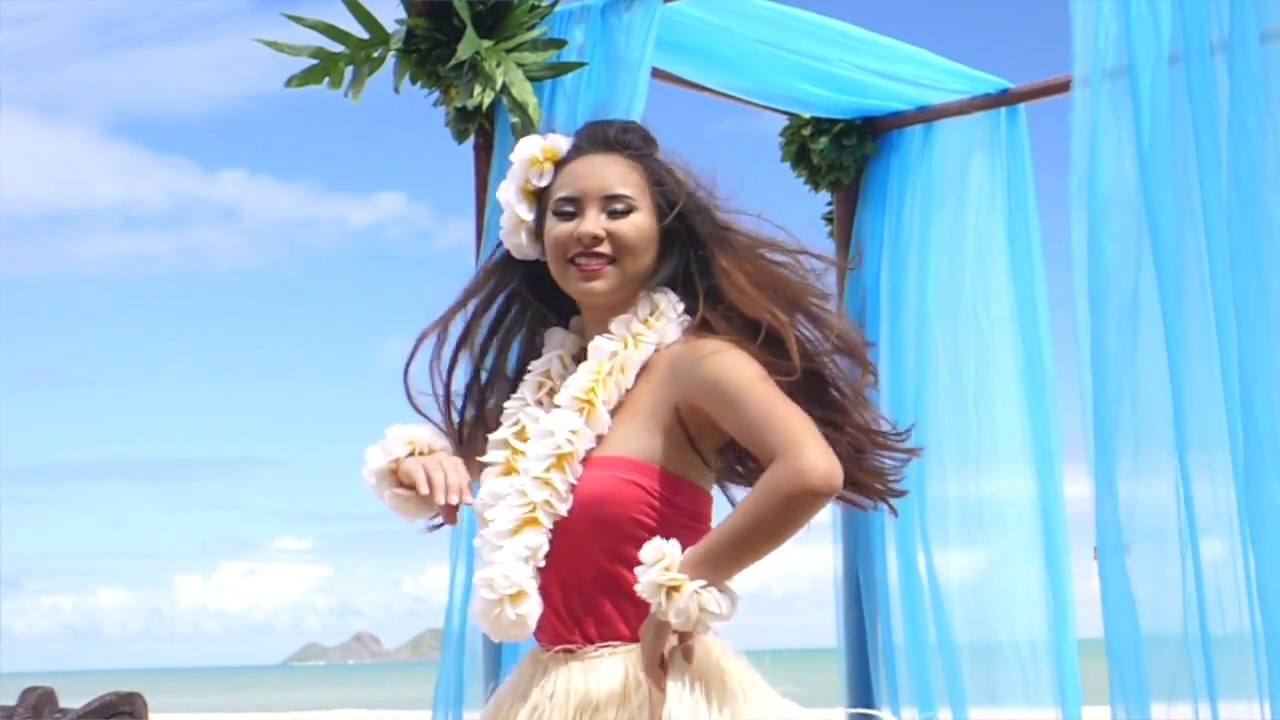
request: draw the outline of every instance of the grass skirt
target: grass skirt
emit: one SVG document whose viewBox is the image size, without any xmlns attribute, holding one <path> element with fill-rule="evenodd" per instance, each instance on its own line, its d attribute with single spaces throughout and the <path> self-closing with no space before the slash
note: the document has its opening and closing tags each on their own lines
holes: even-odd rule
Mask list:
<svg viewBox="0 0 1280 720">
<path fill-rule="evenodd" d="M 481 714 L 481 720 L 780 720 L 801 717 L 805 711 L 776 692 L 743 656 L 715 636 L 709 635 L 697 638 L 693 664 L 685 663 L 678 652 L 673 654 L 665 695 L 653 687 L 643 672 L 639 645 L 630 644 L 571 651 L 547 651 L 537 647 L 528 653 L 496 692 Z"/>
</svg>

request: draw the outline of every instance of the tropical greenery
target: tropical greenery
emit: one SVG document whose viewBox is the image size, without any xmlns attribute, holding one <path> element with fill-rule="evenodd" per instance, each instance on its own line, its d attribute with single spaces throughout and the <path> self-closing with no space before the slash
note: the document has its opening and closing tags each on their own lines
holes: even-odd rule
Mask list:
<svg viewBox="0 0 1280 720">
<path fill-rule="evenodd" d="M 841 120 L 795 115 L 790 118 L 780 133 L 781 157 L 810 190 L 827 195 L 827 203 L 823 218 L 830 236 L 834 239 L 835 215 L 833 197 L 843 193 L 860 180 L 863 169 L 876 152 L 875 135 L 858 120 Z"/>
<path fill-rule="evenodd" d="M 266 47 L 289 56 L 313 61 L 287 78 L 283 84 L 288 88 L 323 86 L 358 101 L 369 80 L 391 62 L 393 90 L 399 95 L 406 83 L 426 92 L 436 107 L 443 107 L 446 125 L 457 144 L 472 143 L 475 208 L 476 253 L 479 258 L 485 214 L 487 177 L 493 156 L 497 101 L 502 100 L 511 119 L 512 131 L 517 137 L 539 131 L 540 108 L 533 84 L 570 74 L 586 63 L 551 60 L 568 44 L 564 39 L 548 37 L 546 21 L 558 6 L 558 0 L 401 0 L 404 16 L 396 20 L 394 29 L 387 28 L 360 0 L 341 0 L 359 29 L 350 31 L 325 21 L 286 13 L 284 18 L 319 35 L 337 47 L 287 43 L 274 40 L 257 40 Z"/>
<path fill-rule="evenodd" d="M 493 131 L 495 103 L 500 98 L 507 106 L 516 135 L 537 131 L 541 113 L 532 84 L 567 74 L 585 65 L 580 62 L 558 62 L 550 60 L 567 45 L 567 40 L 548 37 L 544 22 L 557 7 L 558 1 L 526 0 L 402 0 L 405 17 L 396 20 L 394 29 L 389 29 L 358 0 L 341 0 L 359 28 L 355 32 L 321 20 L 284 13 L 285 18 L 320 35 L 338 47 L 293 44 L 272 40 L 257 41 L 282 54 L 313 61 L 285 80 L 285 88 L 324 86 L 357 101 L 371 78 L 391 62 L 394 91 L 400 93 L 405 83 L 426 91 L 436 106 L 444 108 L 446 124 L 456 142 L 463 144 L 478 134 Z"/>
</svg>

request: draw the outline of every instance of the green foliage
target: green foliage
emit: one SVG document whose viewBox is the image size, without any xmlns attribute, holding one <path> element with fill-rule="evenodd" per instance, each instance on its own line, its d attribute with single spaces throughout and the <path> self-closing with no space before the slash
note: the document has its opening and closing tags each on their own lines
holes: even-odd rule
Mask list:
<svg viewBox="0 0 1280 720">
<path fill-rule="evenodd" d="M 830 236 L 834 234 L 834 214 L 831 193 L 858 180 L 864 167 L 876 153 L 875 135 L 859 121 L 818 118 L 797 115 L 790 118 L 780 133 L 781 157 L 810 190 L 829 195 L 823 217 Z"/>
<path fill-rule="evenodd" d="M 479 131 L 492 132 L 496 99 L 505 101 L 517 136 L 537 131 L 541 114 L 532 84 L 562 76 L 586 65 L 580 62 L 554 62 L 550 59 L 568 44 L 565 39 L 549 38 L 543 22 L 554 10 L 559 0 L 457 0 L 445 1 L 401 0 L 407 16 L 397 20 L 395 29 L 388 30 L 359 0 L 341 0 L 365 36 L 319 20 L 284 13 L 284 17 L 336 44 L 337 48 L 259 40 L 261 44 L 280 53 L 315 61 L 285 80 L 287 89 L 323 85 L 357 101 L 369 80 L 392 58 L 393 89 L 399 94 L 406 82 L 429 93 L 436 107 L 444 107 L 446 123 L 455 141 L 462 145 Z"/>
</svg>

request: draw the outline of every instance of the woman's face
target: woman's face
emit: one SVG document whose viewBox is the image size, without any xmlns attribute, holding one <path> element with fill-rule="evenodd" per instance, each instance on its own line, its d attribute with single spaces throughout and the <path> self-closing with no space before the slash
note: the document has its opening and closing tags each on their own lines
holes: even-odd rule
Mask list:
<svg viewBox="0 0 1280 720">
<path fill-rule="evenodd" d="M 574 160 L 559 170 L 549 188 L 543 240 L 549 271 L 560 288 L 576 302 L 587 320 L 593 315 L 609 318 L 627 311 L 647 286 L 657 264 L 659 244 L 659 226 L 645 173 L 639 165 L 619 155 L 609 154 L 590 154 Z"/>
</svg>

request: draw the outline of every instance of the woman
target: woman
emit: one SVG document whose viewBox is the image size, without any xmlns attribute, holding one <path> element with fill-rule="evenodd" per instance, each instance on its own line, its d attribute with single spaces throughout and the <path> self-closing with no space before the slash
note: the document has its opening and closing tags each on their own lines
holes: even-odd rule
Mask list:
<svg viewBox="0 0 1280 720">
<path fill-rule="evenodd" d="M 706 193 L 660 158 L 655 138 L 634 121 L 587 123 L 573 138 L 530 136 L 516 144 L 511 172 L 499 190 L 503 245 L 438 320 L 420 334 L 407 366 L 430 343 L 430 373 L 440 419 L 438 426 L 396 426 L 367 454 L 366 479 L 403 516 L 455 522 L 460 505 L 473 504 L 481 522 L 473 615 L 487 635 L 503 642 L 535 637 L 538 644 L 497 691 L 481 716 L 497 720 L 735 719 L 793 717 L 796 709 L 708 629 L 731 616 L 737 602 L 728 582 L 795 534 L 835 497 L 857 507 L 889 506 L 904 493 L 896 485 L 915 452 L 867 398 L 877 379 L 864 338 L 835 311 L 811 264 L 822 257 L 769 239 L 730 222 Z M 714 484 L 752 489 L 731 514 L 712 530 L 712 490 Z M 481 483 L 473 500 L 469 480 L 478 473 Z"/>
</svg>

